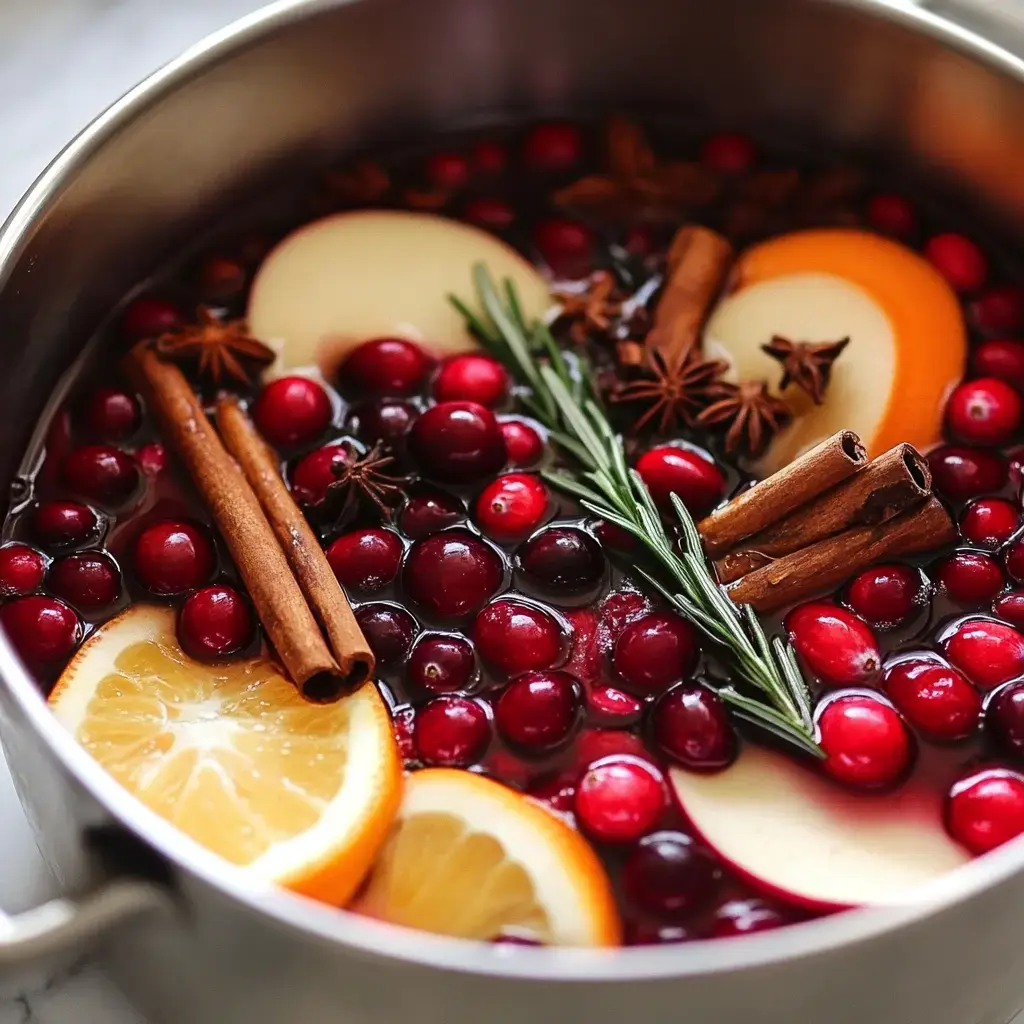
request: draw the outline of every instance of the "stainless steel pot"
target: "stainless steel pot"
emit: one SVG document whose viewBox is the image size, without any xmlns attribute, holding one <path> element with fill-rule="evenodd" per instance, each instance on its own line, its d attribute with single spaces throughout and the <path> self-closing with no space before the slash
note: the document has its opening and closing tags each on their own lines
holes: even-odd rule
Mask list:
<svg viewBox="0 0 1024 1024">
<path fill-rule="evenodd" d="M 0 234 L 0 329 L 6 365 L 0 381 L 0 472 L 18 498 L 25 490 L 20 454 L 57 380 L 115 300 L 225 208 L 337 148 L 495 113 L 578 107 L 685 107 L 714 122 L 791 135 L 810 145 L 879 154 L 965 199 L 1013 240 L 1024 238 L 1024 62 L 962 27 L 968 15 L 987 35 L 1020 44 L 1024 34 L 1000 7 L 955 8 L 952 20 L 896 0 L 508 0 L 284 0 L 208 40 L 135 90 L 78 137 L 39 180 Z M 630 1019 L 718 1024 L 1003 1024 L 1024 1001 L 1024 841 L 1018 841 L 942 880 L 910 905 L 850 913 L 750 939 L 603 953 L 490 948 L 395 930 L 247 882 L 134 802 L 58 726 L 4 637 L 0 637 L 0 726 L 17 785 L 69 896 L 0 927 L 0 966 L 11 968 L 90 943 L 152 1021 L 228 1024 L 266 1021 L 447 1024 L 615 1024 Z"/>
</svg>

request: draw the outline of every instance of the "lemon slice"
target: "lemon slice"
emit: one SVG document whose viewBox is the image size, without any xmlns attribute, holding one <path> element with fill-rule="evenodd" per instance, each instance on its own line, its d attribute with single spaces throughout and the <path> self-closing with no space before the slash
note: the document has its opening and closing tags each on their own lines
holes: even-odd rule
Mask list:
<svg viewBox="0 0 1024 1024">
<path fill-rule="evenodd" d="M 393 923 L 460 938 L 490 940 L 509 932 L 554 945 L 609 946 L 620 942 L 620 924 L 610 883 L 597 855 L 580 835 L 545 810 L 497 782 L 459 770 L 429 768 L 408 777 L 399 816 L 354 909 Z"/>
<path fill-rule="evenodd" d="M 175 616 L 171 608 L 138 604 L 103 626 L 84 644 L 63 673 L 49 700 L 54 713 L 90 754 L 126 789 L 193 839 L 230 862 L 304 894 L 336 904 L 346 901 L 356 890 L 388 833 L 401 796 L 401 768 L 388 711 L 372 684 L 331 705 L 308 704 L 272 660 L 263 656 L 211 665 L 194 661 L 182 652 L 175 635 Z"/>
</svg>

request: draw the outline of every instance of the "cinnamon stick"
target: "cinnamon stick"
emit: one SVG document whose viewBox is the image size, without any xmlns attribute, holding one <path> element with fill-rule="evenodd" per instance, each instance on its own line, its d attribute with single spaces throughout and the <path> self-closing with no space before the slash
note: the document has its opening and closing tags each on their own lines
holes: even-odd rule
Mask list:
<svg viewBox="0 0 1024 1024">
<path fill-rule="evenodd" d="M 670 366 L 682 360 L 699 344 L 701 332 L 713 304 L 723 287 L 733 258 L 733 248 L 725 237 L 710 229 L 694 225 L 685 225 L 677 231 L 669 250 L 666 281 L 654 315 L 654 321 L 646 343 L 658 348 Z"/>
<path fill-rule="evenodd" d="M 939 500 L 933 496 L 924 503 L 880 524 L 856 526 L 778 559 L 748 574 L 728 588 L 729 597 L 737 604 L 748 604 L 758 613 L 770 613 L 820 593 L 830 591 L 870 565 L 890 558 L 905 556 L 938 548 L 955 540 L 956 530 L 948 512 Z"/>
<path fill-rule="evenodd" d="M 857 472 L 867 463 L 866 451 L 857 435 L 850 431 L 840 431 L 802 455 L 781 470 L 761 481 L 700 522 L 698 528 L 703 540 L 707 556 L 712 559 L 719 559 L 746 538 L 758 533 Z"/>
<path fill-rule="evenodd" d="M 322 635 L 288 561 L 252 489 L 236 462 L 226 451 L 186 378 L 175 365 L 163 361 L 144 342 L 131 350 L 126 360 L 126 369 L 141 392 L 204 499 L 246 585 L 262 623 L 290 677 L 308 699 L 323 702 L 335 699 L 367 678 L 372 670 L 372 662 L 359 662 L 347 673 L 340 667 Z"/>
<path fill-rule="evenodd" d="M 215 413 L 217 426 L 224 445 L 237 462 L 257 497 L 317 621 L 344 676 L 355 676 L 361 682 L 368 678 L 374 666 L 374 657 L 353 613 L 352 609 L 316 537 L 280 475 L 278 459 L 257 431 L 235 396 L 224 396 L 218 401 Z"/>
<path fill-rule="evenodd" d="M 926 462 L 910 444 L 901 444 L 880 455 L 840 484 L 807 503 L 789 515 L 748 538 L 714 563 L 721 583 L 729 583 L 781 556 L 792 553 L 853 526 L 879 524 L 924 501 L 930 494 L 931 475 Z"/>
</svg>

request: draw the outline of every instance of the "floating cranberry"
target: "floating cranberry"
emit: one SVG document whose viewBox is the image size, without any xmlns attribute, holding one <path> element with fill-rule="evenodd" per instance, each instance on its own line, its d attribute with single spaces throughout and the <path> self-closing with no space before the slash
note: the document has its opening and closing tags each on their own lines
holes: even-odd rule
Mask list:
<svg viewBox="0 0 1024 1024">
<path fill-rule="evenodd" d="M 612 843 L 628 843 L 637 841 L 660 821 L 667 805 L 664 781 L 660 772 L 650 763 L 636 757 L 609 757 L 590 765 L 577 786 L 574 808 L 579 826 L 597 841 Z"/>
<path fill-rule="evenodd" d="M 722 872 L 715 859 L 690 837 L 680 832 L 662 831 L 645 836 L 626 861 L 623 868 L 622 881 L 626 897 L 635 908 L 665 920 L 679 920 L 699 910 L 713 899 L 721 882 Z"/>
<path fill-rule="evenodd" d="M 656 243 L 651 229 L 647 226 L 633 224 L 627 230 L 622 245 L 626 252 L 634 256 L 645 256 L 651 253 Z"/>
<path fill-rule="evenodd" d="M 400 755 L 405 763 L 413 760 L 417 757 L 414 738 L 415 718 L 415 709 L 410 706 L 395 708 L 392 713 L 392 722 L 394 734 Z"/>
<path fill-rule="evenodd" d="M 711 511 L 723 498 L 726 490 L 726 480 L 711 457 L 692 449 L 673 446 L 663 446 L 646 451 L 638 460 L 636 468 L 659 508 L 670 517 L 676 516 L 669 496 L 675 492 L 693 517 L 700 517 Z"/>
<path fill-rule="evenodd" d="M 350 352 L 340 367 L 338 378 L 343 388 L 357 395 L 398 396 L 412 395 L 419 390 L 431 368 L 433 362 L 417 344 L 402 338 L 384 337 L 364 342 Z"/>
<path fill-rule="evenodd" d="M 644 705 L 643 701 L 621 689 L 612 685 L 591 686 L 586 695 L 588 717 L 595 724 L 609 726 L 615 728 L 628 728 L 639 720 L 643 712 Z"/>
<path fill-rule="evenodd" d="M 332 419 L 333 411 L 330 398 L 322 386 L 312 379 L 301 376 L 287 376 L 271 381 L 259 395 L 252 409 L 253 420 L 263 437 L 276 447 L 289 447 L 311 443 L 326 430 Z"/>
<path fill-rule="evenodd" d="M 498 174 L 505 170 L 508 160 L 508 153 L 506 148 L 503 144 L 493 140 L 482 139 L 478 141 L 473 145 L 471 153 L 471 162 L 475 171 L 484 174 Z"/>
<path fill-rule="evenodd" d="M 339 582 L 346 587 L 365 590 L 376 590 L 390 583 L 398 573 L 403 552 L 402 540 L 392 531 L 380 528 L 361 528 L 342 535 L 332 542 L 326 552 L 327 559 Z"/>
<path fill-rule="evenodd" d="M 992 690 L 1001 684 L 1024 674 L 1024 635 L 1008 625 L 984 619 L 971 619 L 961 624 L 943 640 L 945 653 L 951 662 L 977 686 L 986 691 Z"/>
<path fill-rule="evenodd" d="M 246 648 L 253 640 L 255 629 L 253 613 L 247 600 L 235 588 L 225 585 L 213 585 L 201 589 L 190 595 L 183 604 L 178 619 L 178 637 L 184 652 L 199 660 L 214 660 L 234 654 Z"/>
<path fill-rule="evenodd" d="M 912 752 L 911 738 L 899 713 L 881 698 L 870 693 L 850 693 L 837 696 L 820 706 L 817 717 L 820 746 L 825 755 L 822 765 L 825 771 L 835 779 L 857 789 L 875 789 L 893 785 L 903 777 L 910 764 Z"/>
<path fill-rule="evenodd" d="M 754 146 L 750 139 L 742 135 L 730 133 L 720 133 L 707 139 L 701 148 L 700 155 L 701 162 L 710 169 L 725 174 L 738 174 L 748 170 L 753 165 L 756 155 Z"/>
<path fill-rule="evenodd" d="M 983 253 L 975 243 L 962 235 L 950 232 L 936 235 L 929 239 L 924 248 L 924 255 L 957 292 L 966 293 L 977 291 L 984 284 L 987 273 L 987 264 Z"/>
<path fill-rule="evenodd" d="M 108 505 L 121 505 L 132 495 L 139 483 L 139 471 L 133 459 L 126 453 L 117 448 L 104 445 L 87 445 L 74 450 L 67 455 L 63 463 L 63 476 L 70 489 L 89 500 Z"/>
<path fill-rule="evenodd" d="M 154 477 L 163 472 L 167 464 L 167 455 L 166 450 L 160 442 L 152 442 L 141 447 L 136 453 L 136 460 L 142 470 L 147 476 Z"/>
<path fill-rule="evenodd" d="M 103 441 L 117 441 L 128 437 L 137 430 L 141 419 L 141 411 L 138 401 L 134 395 L 118 387 L 104 386 L 92 391 L 83 406 L 81 413 L 81 421 L 83 428 L 92 436 Z"/>
<path fill-rule="evenodd" d="M 465 530 L 450 530 L 419 541 L 410 548 L 403 573 L 403 584 L 409 597 L 429 614 L 441 618 L 455 618 L 475 614 L 501 585 L 503 574 L 502 560 L 492 548 L 479 538 Z"/>
<path fill-rule="evenodd" d="M 147 338 L 154 338 L 162 334 L 173 331 L 182 324 L 184 318 L 178 306 L 165 299 L 150 296 L 146 296 L 135 300 L 124 310 L 121 320 L 121 331 L 127 341 L 132 342 Z"/>
<path fill-rule="evenodd" d="M 465 510 L 460 500 L 456 497 L 441 491 L 427 491 L 411 495 L 400 517 L 400 527 L 407 537 L 414 540 L 429 536 L 457 523 L 465 518 Z"/>
<path fill-rule="evenodd" d="M 1024 591 L 1012 591 L 997 598 L 993 605 L 993 613 L 1019 629 L 1024 628 Z"/>
<path fill-rule="evenodd" d="M 502 404 L 508 396 L 509 376 L 504 366 L 493 357 L 472 353 L 464 353 L 450 357 L 443 362 L 432 387 L 436 401 L 470 401 L 491 408 Z"/>
<path fill-rule="evenodd" d="M 61 501 L 47 501 L 39 504 L 33 511 L 31 518 L 31 527 L 33 535 L 44 545 L 55 547 L 78 544 L 90 539 L 98 533 L 99 521 L 94 511 L 87 506 L 78 503 Z"/>
<path fill-rule="evenodd" d="M 1011 385 L 994 377 L 988 377 L 962 383 L 954 391 L 947 402 L 946 415 L 950 430 L 957 439 L 972 444 L 997 446 L 1008 441 L 1018 429 L 1023 407 L 1021 397 Z"/>
<path fill-rule="evenodd" d="M 886 692 L 896 707 L 916 730 L 927 739 L 942 742 L 964 739 L 976 730 L 982 708 L 982 698 L 959 671 L 932 660 L 921 659 L 899 662 L 886 672 L 884 684 Z"/>
<path fill-rule="evenodd" d="M 443 189 L 454 191 L 462 189 L 468 184 L 470 176 L 469 164 L 465 157 L 458 153 L 446 152 L 438 152 L 428 157 L 425 166 L 425 175 L 431 183 Z"/>
<path fill-rule="evenodd" d="M 1010 576 L 1014 581 L 1019 583 L 1024 582 L 1024 538 L 1020 538 L 1010 545 L 1005 554 L 1005 563 L 1007 571 Z"/>
<path fill-rule="evenodd" d="M 691 941 L 694 937 L 686 928 L 680 925 L 646 921 L 628 922 L 626 937 L 626 945 L 633 946 L 666 945 L 675 944 Z"/>
<path fill-rule="evenodd" d="M 847 595 L 848 603 L 859 616 L 876 627 L 887 628 L 901 623 L 919 606 L 923 590 L 920 573 L 909 566 L 894 564 L 875 566 L 859 574 L 850 584 Z"/>
<path fill-rule="evenodd" d="M 1001 688 L 994 693 L 986 708 L 985 715 L 986 730 L 1002 750 L 1018 759 L 1024 755 L 1024 682 L 1015 682 Z"/>
<path fill-rule="evenodd" d="M 560 744 L 567 738 L 579 719 L 579 685 L 572 675 L 559 671 L 531 671 L 517 677 L 503 691 L 495 707 L 495 720 L 498 730 L 506 741 L 531 752 L 547 750 Z"/>
<path fill-rule="evenodd" d="M 971 371 L 980 378 L 994 378 L 1008 383 L 1019 392 L 1024 389 L 1024 342 L 1013 340 L 992 339 L 981 343 L 973 349 L 971 357 Z"/>
<path fill-rule="evenodd" d="M 480 657 L 492 670 L 508 675 L 514 675 L 528 670 L 549 668 L 558 661 L 563 651 L 564 634 L 559 624 L 553 616 L 532 604 L 510 599 L 501 599 L 488 605 L 477 614 L 473 624 L 473 639 Z"/>
<path fill-rule="evenodd" d="M 976 855 L 983 854 L 1019 836 L 1024 830 L 1024 777 L 1002 768 L 986 768 L 956 782 L 951 789 L 946 806 L 946 824 L 951 837 Z"/>
<path fill-rule="evenodd" d="M 121 574 L 113 560 L 106 553 L 89 551 L 67 555 L 55 562 L 48 573 L 48 586 L 52 592 L 83 612 L 93 612 L 107 607 L 115 602 L 120 595 L 121 585 Z"/>
<path fill-rule="evenodd" d="M 467 201 L 463 209 L 463 215 L 466 220 L 480 227 L 494 231 L 501 231 L 511 226 L 517 217 L 514 210 L 506 201 L 493 197 L 476 197 Z"/>
<path fill-rule="evenodd" d="M 994 498 L 976 500 L 963 511 L 960 520 L 960 532 L 965 540 L 976 545 L 988 547 L 998 547 L 1007 541 L 1017 529 L 1019 514 L 1018 508 L 1012 503 L 1004 499 Z"/>
<path fill-rule="evenodd" d="M 198 526 L 186 521 L 166 520 L 149 525 L 138 537 L 134 546 L 133 563 L 136 574 L 143 586 L 155 594 L 166 595 L 180 594 L 200 586 L 210 578 L 217 564 L 214 546 L 208 534 Z"/>
<path fill-rule="evenodd" d="M 298 462 L 291 474 L 291 490 L 296 500 L 307 505 L 317 504 L 325 498 L 329 486 L 337 480 L 349 458 L 349 453 L 342 444 L 331 444 L 312 451 Z"/>
<path fill-rule="evenodd" d="M 473 676 L 475 661 L 472 646 L 462 637 L 443 634 L 426 635 L 417 642 L 411 653 L 407 667 L 407 678 L 410 684 L 425 692 L 444 693 L 467 689 Z"/>
<path fill-rule="evenodd" d="M 531 586 L 541 591 L 552 601 L 569 600 L 592 589 L 603 580 L 607 563 L 599 543 L 586 531 L 572 527 L 552 527 L 533 536 L 523 544 L 518 553 L 518 561 L 523 576 Z"/>
<path fill-rule="evenodd" d="M 358 433 L 361 439 L 369 445 L 380 442 L 393 447 L 404 438 L 421 412 L 412 402 L 398 399 L 378 399 L 354 409 L 353 416 L 358 425 Z"/>
<path fill-rule="evenodd" d="M 713 938 L 723 938 L 755 933 L 774 929 L 788 924 L 789 920 L 782 911 L 763 900 L 755 899 L 731 900 L 722 905 L 716 912 L 713 920 L 711 933 Z"/>
<path fill-rule="evenodd" d="M 532 239 L 534 245 L 544 260 L 555 274 L 562 277 L 582 277 L 589 272 L 592 265 L 595 245 L 595 239 L 590 229 L 580 222 L 560 217 L 551 217 L 537 223 L 533 230 Z"/>
<path fill-rule="evenodd" d="M 594 523 L 592 530 L 604 547 L 621 552 L 631 552 L 636 550 L 639 542 L 635 536 L 617 525 L 603 520 Z"/>
<path fill-rule="evenodd" d="M 850 612 L 828 602 L 810 602 L 797 607 L 787 616 L 786 627 L 796 650 L 813 673 L 829 685 L 846 686 L 864 685 L 871 682 L 879 671 L 881 658 L 877 643 L 869 627 Z"/>
<path fill-rule="evenodd" d="M 504 438 L 491 410 L 475 402 L 452 401 L 438 403 L 422 414 L 412 426 L 409 436 L 409 450 L 426 475 L 448 483 L 471 483 L 494 473 L 502 467 L 507 458 Z"/>
<path fill-rule="evenodd" d="M 569 170 L 580 161 L 583 151 L 583 141 L 581 132 L 577 126 L 567 122 L 548 122 L 536 125 L 528 133 L 523 143 L 522 154 L 524 164 L 530 170 L 544 172 L 557 172 Z"/>
<path fill-rule="evenodd" d="M 200 292 L 204 298 L 212 300 L 224 300 L 238 295 L 245 287 L 247 276 L 246 267 L 239 261 L 222 255 L 214 255 L 205 259 L 200 266 L 197 277 Z"/>
<path fill-rule="evenodd" d="M 912 204 L 903 196 L 892 193 L 882 193 L 876 195 L 869 200 L 867 207 L 867 221 L 875 230 L 903 241 L 908 240 L 917 230 L 917 216 Z"/>
<path fill-rule="evenodd" d="M 23 659 L 32 667 L 43 668 L 67 658 L 82 638 L 82 625 L 78 616 L 69 606 L 54 598 L 38 595 L 30 595 L 16 598 L 0 607 L 0 620 L 9 640 Z"/>
<path fill-rule="evenodd" d="M 564 814 L 572 813 L 577 787 L 563 774 L 545 776 L 532 782 L 527 789 L 528 795 L 534 800 L 544 804 L 554 811 Z"/>
<path fill-rule="evenodd" d="M 547 488 L 537 475 L 514 473 L 498 477 L 481 492 L 476 503 L 476 517 L 483 532 L 499 542 L 507 543 L 522 539 L 538 528 L 546 517 L 550 502 L 550 496 Z"/>
<path fill-rule="evenodd" d="M 13 543 L 0 547 L 0 597 L 10 597 L 28 594 L 38 589 L 42 584 L 46 569 L 46 560 L 41 553 L 24 544 Z"/>
<path fill-rule="evenodd" d="M 442 696 L 432 700 L 418 711 L 414 727 L 414 740 L 418 755 L 426 764 L 465 767 L 478 761 L 489 743 L 491 728 L 487 713 L 480 703 L 466 697 Z"/>
<path fill-rule="evenodd" d="M 374 655 L 378 670 L 390 670 L 402 663 L 408 654 L 418 631 L 417 622 L 410 613 L 399 606 L 383 603 L 364 604 L 356 610 L 355 617 Z"/>
<path fill-rule="evenodd" d="M 960 551 L 954 554 L 941 563 L 936 572 L 936 579 L 951 599 L 964 606 L 977 606 L 989 603 L 1003 587 L 1003 574 L 998 564 L 988 555 L 975 552 Z"/>
<path fill-rule="evenodd" d="M 1007 482 L 1009 472 L 1007 462 L 1001 454 L 987 450 L 953 446 L 945 446 L 931 452 L 927 457 L 935 488 L 943 495 L 952 501 L 965 501 L 989 492 L 1000 490 Z"/>
<path fill-rule="evenodd" d="M 671 689 L 661 697 L 655 706 L 652 718 L 652 733 L 655 744 L 669 758 L 690 770 L 710 772 L 725 768 L 734 761 L 738 752 L 738 741 L 723 701 L 714 693 L 703 687 L 686 684 Z"/>
<path fill-rule="evenodd" d="M 980 294 L 971 304 L 971 315 L 975 325 L 980 332 L 990 335 L 1003 334 L 1017 331 L 1024 322 L 1024 291 L 1013 285 L 992 286 Z"/>
<path fill-rule="evenodd" d="M 509 465 L 519 467 L 527 467 L 535 465 L 544 453 L 544 443 L 537 431 L 528 424 L 520 420 L 504 420 L 499 424 L 505 441 Z"/>
<path fill-rule="evenodd" d="M 697 634 L 689 622 L 673 612 L 656 612 L 645 616 L 627 625 L 617 639 L 612 656 L 613 666 L 625 685 L 632 691 L 641 695 L 657 694 L 671 684 L 688 676 L 696 667 L 700 650 Z"/>
</svg>

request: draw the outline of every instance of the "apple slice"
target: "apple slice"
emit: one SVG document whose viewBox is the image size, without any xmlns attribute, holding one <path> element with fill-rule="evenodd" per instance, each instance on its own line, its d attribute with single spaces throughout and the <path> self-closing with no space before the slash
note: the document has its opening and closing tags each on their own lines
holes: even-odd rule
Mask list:
<svg viewBox="0 0 1024 1024">
<path fill-rule="evenodd" d="M 447 297 L 453 293 L 475 309 L 475 292 L 471 275 L 474 264 L 484 262 L 497 282 L 509 277 L 515 284 L 527 318 L 541 317 L 551 304 L 548 283 L 525 259 L 499 239 L 477 228 L 431 214 L 396 211 L 359 211 L 326 217 L 299 228 L 278 244 L 264 260 L 251 288 L 247 317 L 252 333 L 280 353 L 270 374 L 316 367 L 328 378 L 351 348 L 373 337 L 400 336 L 418 342 L 438 356 L 474 348 L 475 342 Z"/>
<path fill-rule="evenodd" d="M 669 774 L 679 805 L 695 830 L 736 872 L 761 889 L 798 906 L 820 910 L 834 910 L 866 905 L 906 901 L 917 887 L 970 860 L 970 855 L 949 838 L 943 827 L 941 797 L 913 780 L 896 792 L 877 796 L 853 795 L 822 779 L 784 755 L 748 744 L 735 764 L 719 774 L 696 774 L 674 767 Z"/>
</svg>

